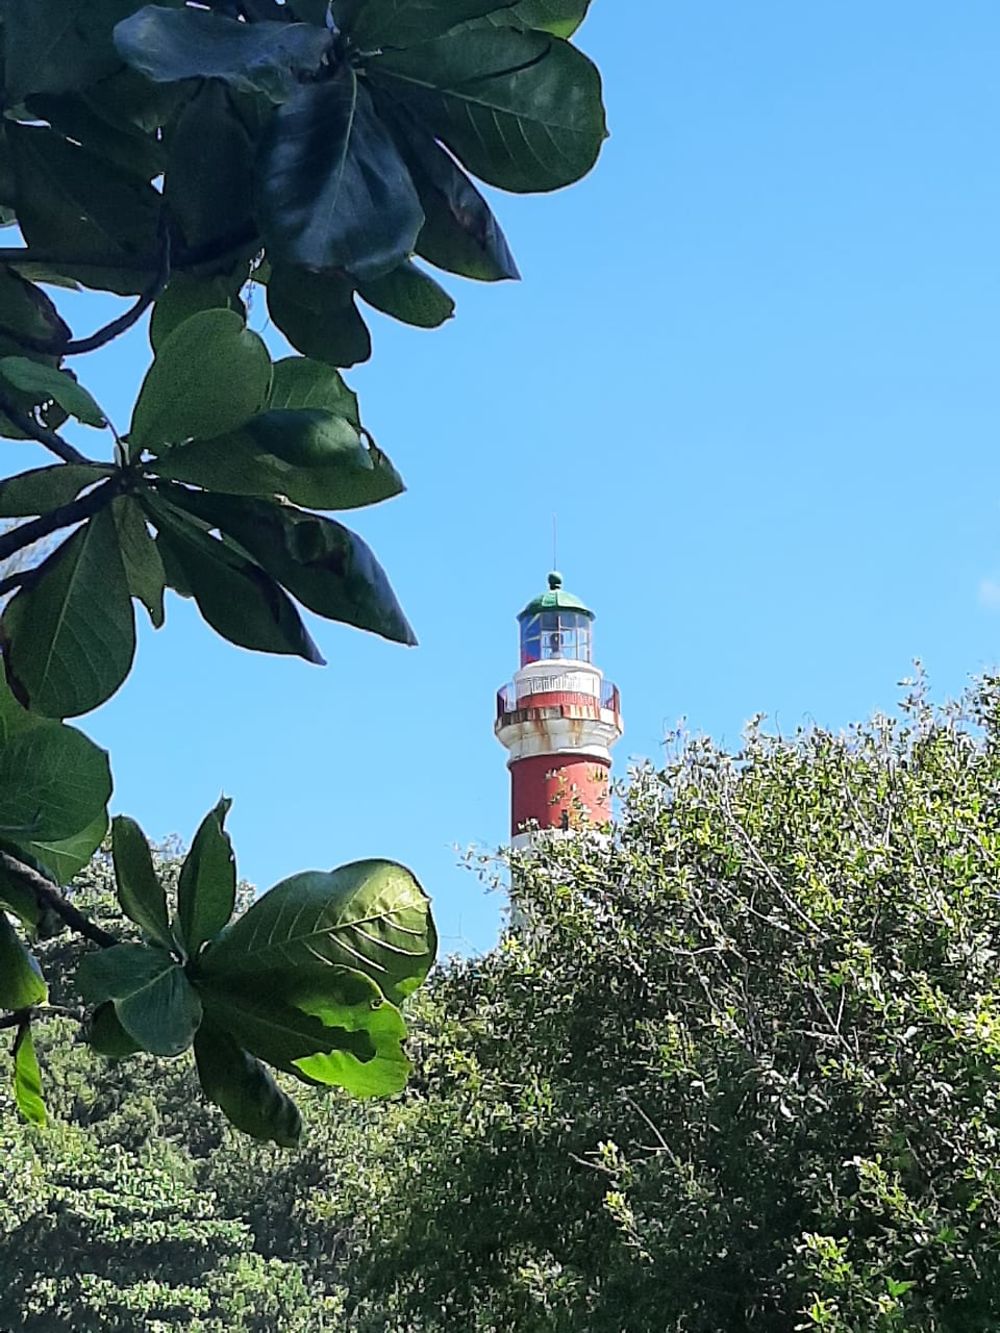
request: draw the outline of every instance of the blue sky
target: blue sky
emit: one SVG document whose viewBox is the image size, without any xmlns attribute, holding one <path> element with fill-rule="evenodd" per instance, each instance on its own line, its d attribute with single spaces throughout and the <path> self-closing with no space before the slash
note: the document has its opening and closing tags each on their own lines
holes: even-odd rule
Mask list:
<svg viewBox="0 0 1000 1333">
<path fill-rule="evenodd" d="M 187 604 L 172 598 L 165 631 L 143 636 L 136 670 L 121 694 L 82 725 L 112 751 L 119 808 L 137 816 L 151 836 L 189 835 L 222 790 L 236 799 L 231 820 L 242 874 L 264 888 L 288 872 L 387 854 L 411 864 L 435 898 L 446 951 L 489 948 L 503 905 L 457 867 L 453 844 L 497 845 L 507 834 L 507 770 L 492 731 L 494 691 L 516 667 L 515 613 L 542 585 L 551 560 L 551 513 L 560 515 L 560 561 L 570 587 L 597 609 L 597 660 L 621 686 L 627 731 L 618 758 L 655 757 L 676 722 L 736 745 L 744 720 L 761 710 L 786 732 L 812 720 L 835 728 L 895 703 L 897 682 L 919 655 L 940 698 L 997 661 L 1000 636 L 1000 180 L 995 155 L 1000 116 L 1000 10 L 994 0 L 736 4 L 597 0 L 578 41 L 603 67 L 613 137 L 594 176 L 559 196 L 497 200 L 526 281 L 492 289 L 448 280 L 459 299 L 459 317 L 440 333 L 419 333 L 377 318 L 375 360 L 353 376 L 369 426 L 409 481 L 407 496 L 352 520 L 384 561 L 423 644 L 410 652 L 334 625 L 316 627 L 329 667 L 251 656 L 216 639 Z M 80 367 L 84 379 L 122 424 L 149 354 L 142 333 Z M 44 461 L 31 445 L 7 445 L 10 471 Z M 90 296 L 69 307 L 81 332 L 103 313 Z"/>
</svg>

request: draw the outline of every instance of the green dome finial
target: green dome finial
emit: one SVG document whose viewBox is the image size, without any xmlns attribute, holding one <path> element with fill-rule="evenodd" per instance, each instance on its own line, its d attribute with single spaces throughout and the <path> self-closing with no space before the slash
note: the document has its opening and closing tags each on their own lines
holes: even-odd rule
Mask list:
<svg viewBox="0 0 1000 1333">
<path fill-rule="evenodd" d="M 549 588 L 554 592 L 559 591 L 563 586 L 563 577 L 561 573 L 557 571 L 552 571 L 548 577 Z"/>
<path fill-rule="evenodd" d="M 548 590 L 534 599 L 525 607 L 518 618 L 522 619 L 545 612 L 560 610 L 579 613 L 592 620 L 595 618 L 593 612 L 577 597 L 565 590 L 562 574 L 553 570 L 548 577 Z"/>
</svg>

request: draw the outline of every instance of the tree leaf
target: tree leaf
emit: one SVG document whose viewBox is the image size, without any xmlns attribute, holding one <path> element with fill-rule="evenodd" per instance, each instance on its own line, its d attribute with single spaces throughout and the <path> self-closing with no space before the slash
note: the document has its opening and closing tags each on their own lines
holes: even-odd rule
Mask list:
<svg viewBox="0 0 1000 1333">
<path fill-rule="evenodd" d="M 372 351 L 369 332 L 355 304 L 353 284 L 337 274 L 311 274 L 302 269 L 278 267 L 273 273 L 267 287 L 268 310 L 274 322 L 292 345 L 306 356 L 336 367 L 349 367 L 368 360 Z"/>
<path fill-rule="evenodd" d="M 410 260 L 398 268 L 380 278 L 359 284 L 358 292 L 368 304 L 402 322 L 421 328 L 438 328 L 454 316 L 455 302 L 443 288 Z"/>
<path fill-rule="evenodd" d="M 188 245 L 194 247 L 252 229 L 254 154 L 250 137 L 233 107 L 231 95 L 223 83 L 210 79 L 182 106 L 174 123 L 169 127 L 164 197 Z M 250 25 L 237 25 L 245 30 Z"/>
<path fill-rule="evenodd" d="M 44 1127 L 47 1118 L 42 1093 L 41 1074 L 35 1051 L 30 1023 L 23 1023 L 19 1027 L 13 1044 L 15 1101 L 20 1114 L 29 1123 Z"/>
<path fill-rule="evenodd" d="M 515 192 L 551 191 L 578 180 L 593 167 L 607 133 L 598 71 L 588 58 L 564 41 L 536 31 L 489 30 L 459 31 L 407 51 L 387 52 L 369 61 L 368 76 L 415 112 L 471 172 L 493 185 Z"/>
<path fill-rule="evenodd" d="M 118 901 L 125 915 L 142 929 L 149 937 L 168 950 L 173 947 L 165 894 L 155 871 L 148 842 L 140 826 L 128 816 L 116 816 L 112 826 L 112 851 Z"/>
<path fill-rule="evenodd" d="M 80 144 L 94 154 L 144 181 L 150 181 L 164 171 L 163 147 L 156 137 L 117 115 L 117 106 L 109 96 L 106 83 L 93 93 L 41 94 L 27 98 L 27 107 L 32 114 L 47 122 L 62 136 Z"/>
<path fill-rule="evenodd" d="M 269 251 L 277 262 L 319 271 L 341 269 L 360 277 L 376 277 L 397 267 L 413 251 L 424 217 L 412 182 L 392 138 L 375 112 L 367 89 L 360 85 L 355 70 L 345 63 L 331 81 L 304 86 L 272 115 L 262 143 L 259 167 L 259 220 Z"/>
<path fill-rule="evenodd" d="M 5 912 L 0 909 L 0 1009 L 15 1011 L 24 1010 L 45 1002 L 48 995 L 48 989 L 37 961 L 29 952 L 20 939 Z"/>
<path fill-rule="evenodd" d="M 389 103 L 391 127 L 415 185 L 425 216 L 425 222 L 417 241 L 416 252 L 441 269 L 480 281 L 518 280 L 520 274 L 506 239 L 495 216 L 484 198 L 446 150 L 418 124 L 404 107 Z"/>
<path fill-rule="evenodd" d="M 237 293 L 232 291 L 232 280 L 222 275 L 208 278 L 196 277 L 186 273 L 179 273 L 174 275 L 154 306 L 149 329 L 150 342 L 154 352 L 158 352 L 171 332 L 191 316 L 212 309 L 234 310 L 245 323 L 247 309 Z"/>
<path fill-rule="evenodd" d="M 50 265 L 88 285 L 124 294 L 138 294 L 151 279 L 151 267 L 159 250 L 158 231 L 161 198 L 150 184 L 112 166 L 109 162 L 86 149 L 60 137 L 50 129 L 7 122 L 7 132 L 17 179 L 19 225 L 29 246 L 65 257 L 65 263 Z"/>
<path fill-rule="evenodd" d="M 125 1030 L 118 1019 L 114 1004 L 110 1002 L 105 1002 L 96 1008 L 90 1018 L 87 1028 L 87 1037 L 92 1048 L 99 1054 L 106 1058 L 116 1060 L 126 1058 L 141 1051 L 142 1047 Z"/>
<path fill-rule="evenodd" d="M 271 361 L 261 337 L 247 329 L 239 315 L 231 310 L 213 309 L 197 313 L 182 323 L 164 340 L 144 380 L 134 412 L 129 440 L 130 455 L 135 458 L 142 449 L 153 449 L 192 438 L 216 436 L 236 428 L 264 407 L 270 391 Z"/>
<path fill-rule="evenodd" d="M 154 628 L 161 628 L 164 622 L 164 596 L 166 577 L 159 548 L 150 534 L 142 508 L 133 496 L 121 496 L 112 501 L 112 509 L 117 530 L 129 593 L 145 605 Z"/>
<path fill-rule="evenodd" d="M 310 24 L 264 21 L 245 23 L 207 11 L 188 8 L 173 10 L 149 4 L 117 25 L 113 39 L 122 58 L 134 69 L 155 82 L 174 82 L 193 78 L 218 79 L 245 93 L 263 93 L 277 103 L 292 95 L 303 77 L 317 74 L 333 44 L 329 32 Z"/>
<path fill-rule="evenodd" d="M 519 0 L 511 14 L 527 27 L 546 32 L 561 38 L 569 38 L 575 33 L 584 21 L 590 6 L 590 0 Z"/>
<path fill-rule="evenodd" d="M 316 665 L 324 662 L 294 606 L 277 583 L 259 567 L 226 544 L 211 537 L 174 508 L 148 496 L 149 513 L 158 527 L 160 548 L 171 564 L 175 564 L 206 621 L 221 635 L 239 646 L 263 652 L 299 656 Z"/>
<path fill-rule="evenodd" d="M 69 326 L 63 321 L 51 299 L 37 286 L 8 266 L 0 266 L 0 333 L 7 334 L 14 342 L 23 337 L 50 343 L 56 350 L 70 340 L 72 335 Z"/>
<path fill-rule="evenodd" d="M 236 1043 L 229 1034 L 211 1022 L 205 1021 L 195 1039 L 194 1052 L 200 1083 L 207 1098 L 219 1107 L 236 1128 L 256 1139 L 288 1148 L 297 1147 L 301 1139 L 302 1121 L 295 1103 L 280 1089 L 264 1066 Z"/>
<path fill-rule="evenodd" d="M 316 409 L 328 411 L 345 418 L 360 431 L 361 421 L 357 396 L 347 385 L 340 374 L 332 367 L 305 357 L 288 357 L 274 363 L 269 409 Z M 0 484 L 0 498 L 3 492 Z"/>
<path fill-rule="evenodd" d="M 125 1031 L 145 1050 L 154 1055 L 175 1056 L 188 1049 L 201 1022 L 202 1010 L 200 999 L 188 981 L 183 970 L 165 949 L 132 944 L 122 944 L 85 955 L 77 970 L 77 986 L 86 1003 L 98 1004 L 113 1000 L 117 1017 Z"/>
<path fill-rule="evenodd" d="M 178 884 L 178 916 L 182 938 L 190 956 L 195 958 L 204 943 L 214 938 L 228 923 L 234 910 L 236 897 L 236 867 L 231 841 L 223 826 L 232 802 L 224 798 L 202 821 L 181 869 Z"/>
<path fill-rule="evenodd" d="M 129 674 L 135 650 L 135 624 L 116 527 L 110 508 L 104 508 L 69 538 L 41 565 L 34 578 L 18 592 L 4 610 L 2 621 L 8 682 L 25 707 L 49 717 L 76 716 L 96 708 L 114 694 Z"/>
<path fill-rule="evenodd" d="M 318 509 L 347 509 L 378 503 L 401 493 L 404 487 L 398 474 L 380 450 L 366 447 L 355 427 L 343 417 L 320 409 L 277 410 L 254 417 L 238 432 L 213 440 L 197 440 L 169 451 L 150 469 L 162 477 L 196 484 L 213 491 L 268 498 L 282 495 L 297 504 Z"/>
<path fill-rule="evenodd" d="M 54 367 L 50 367 L 25 357 L 1 357 L 0 362 L 0 375 L 7 383 L 24 392 L 55 400 L 70 415 L 87 425 L 103 430 L 108 424 L 104 413 L 88 391 L 67 371 Z"/>
<path fill-rule="evenodd" d="M 113 470 L 109 465 L 58 463 L 29 471 L 0 482 L 0 517 L 23 517 L 46 514 L 75 500 L 83 490 L 113 474 Z"/>
<path fill-rule="evenodd" d="M 264 569 L 305 606 L 321 616 L 370 631 L 392 641 L 414 646 L 417 642 L 385 574 L 367 545 L 353 532 L 332 520 L 282 504 L 240 497 L 175 490 L 170 497 L 179 506 L 232 538 Z"/>
<path fill-rule="evenodd" d="M 94 83 L 118 67 L 119 61 L 112 42 L 112 32 L 115 24 L 132 10 L 134 0 L 7 0 L 4 6 L 5 95 L 8 105 L 14 106 L 29 94 L 42 92 L 59 93 L 81 88 Z"/>
<path fill-rule="evenodd" d="M 411 1067 L 401 1047 L 407 1032 L 399 1011 L 384 998 L 373 981 L 359 971 L 336 966 L 309 969 L 305 973 L 290 965 L 283 970 L 260 975 L 256 985 L 228 985 L 223 988 L 215 979 L 200 984 L 206 1010 L 234 1039 L 264 1061 L 307 1082 L 344 1087 L 359 1096 L 390 1095 L 404 1088 Z"/>
<path fill-rule="evenodd" d="M 516 0 L 366 0 L 347 27 L 354 45 L 365 51 L 383 48 L 404 48 L 443 35 L 458 24 L 490 13 L 509 9 Z"/>
<path fill-rule="evenodd" d="M 397 1004 L 421 984 L 435 961 L 437 940 L 428 897 L 410 871 L 392 862 L 372 860 L 351 864 L 329 873 L 309 872 L 285 880 L 255 902 L 202 956 L 202 973 L 214 984 L 247 983 L 262 973 L 342 967 L 366 973 L 389 1000 Z"/>
<path fill-rule="evenodd" d="M 91 860 L 106 836 L 109 825 L 107 811 L 102 809 L 87 827 L 67 838 L 56 840 L 32 840 L 19 843 L 19 847 L 46 869 L 57 884 L 64 885 L 69 883 Z"/>
</svg>

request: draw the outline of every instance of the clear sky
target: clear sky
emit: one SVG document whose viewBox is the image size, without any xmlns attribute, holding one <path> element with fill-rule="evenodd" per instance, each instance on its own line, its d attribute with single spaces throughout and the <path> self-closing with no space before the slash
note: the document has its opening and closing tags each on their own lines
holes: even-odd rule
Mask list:
<svg viewBox="0 0 1000 1333">
<path fill-rule="evenodd" d="M 994 0 L 838 1 L 598 0 L 578 40 L 603 68 L 613 136 L 594 176 L 563 195 L 497 201 L 526 281 L 494 288 L 447 280 L 459 298 L 459 317 L 439 333 L 420 333 L 375 317 L 375 360 L 353 376 L 369 426 L 409 481 L 408 495 L 350 519 L 380 554 L 422 640 L 411 652 L 324 622 L 314 628 L 328 668 L 250 655 L 215 638 L 189 604 L 172 597 L 164 632 L 143 634 L 136 670 L 121 694 L 82 724 L 113 753 L 117 808 L 134 814 L 151 834 L 187 837 L 222 790 L 236 799 L 231 821 L 242 874 L 264 888 L 290 872 L 377 854 L 406 860 L 434 895 L 446 951 L 489 948 L 503 906 L 457 866 L 453 844 L 498 845 L 507 832 L 505 756 L 492 735 L 494 692 L 516 667 L 515 613 L 543 584 L 551 559 L 551 513 L 559 511 L 561 564 L 569 586 L 597 609 L 597 660 L 621 686 L 627 731 L 618 759 L 654 757 L 677 721 L 735 745 L 746 718 L 761 710 L 786 732 L 812 720 L 835 727 L 895 704 L 897 682 L 921 656 L 939 698 L 1000 658 L 1000 171 L 1000 9 Z M 149 355 L 142 333 L 79 369 L 121 425 Z M 32 445 L 4 445 L 10 471 L 44 460 Z M 81 333 L 103 313 L 90 296 L 70 307 Z"/>
</svg>

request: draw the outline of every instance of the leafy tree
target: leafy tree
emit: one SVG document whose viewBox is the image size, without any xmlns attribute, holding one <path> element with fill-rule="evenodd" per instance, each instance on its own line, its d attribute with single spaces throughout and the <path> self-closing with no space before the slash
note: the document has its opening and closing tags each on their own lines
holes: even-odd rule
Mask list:
<svg viewBox="0 0 1000 1333">
<path fill-rule="evenodd" d="M 409 870 L 380 861 L 292 877 L 234 919 L 236 873 L 223 802 L 205 817 L 168 899 L 137 824 L 118 818 L 112 836 L 120 919 L 113 930 L 94 923 L 60 892 L 105 838 L 111 778 L 106 755 L 67 723 L 110 699 L 130 673 L 135 649 L 135 601 L 161 627 L 166 587 L 192 600 L 215 632 L 248 649 L 323 661 L 297 606 L 407 645 L 415 637 L 373 552 L 329 512 L 365 507 L 401 493 L 401 476 L 363 426 L 357 399 L 339 373 L 370 356 L 365 305 L 422 328 L 450 318 L 454 302 L 414 257 L 461 276 L 492 282 L 517 276 L 503 232 L 471 176 L 512 192 L 549 191 L 578 180 L 593 166 L 606 133 L 598 72 L 570 42 L 589 0 L 180 0 L 141 6 L 129 0 L 1 0 L 5 111 L 0 126 L 0 207 L 25 244 L 0 249 L 0 435 L 39 443 L 59 461 L 0 482 L 0 519 L 23 520 L 0 535 L 0 561 L 62 533 L 56 549 L 1 578 L 4 681 L 0 683 L 0 1004 L 13 1035 L 14 1083 L 20 1114 L 35 1122 L 45 1116 L 31 1020 L 46 1009 L 48 986 L 25 941 L 67 926 L 98 947 L 80 961 L 71 1012 L 88 1005 L 90 1042 L 109 1058 L 135 1049 L 170 1058 L 192 1048 L 203 1092 L 245 1133 L 287 1146 L 299 1141 L 300 1113 L 271 1071 L 372 1096 L 400 1090 L 409 1072 L 399 1005 L 426 977 L 437 947 L 426 896 Z M 119 431 L 69 366 L 132 328 L 148 311 L 152 357 L 126 431 Z M 123 314 L 95 333 L 77 337 L 58 307 L 58 290 L 69 285 L 135 298 Z M 273 362 L 263 340 L 246 326 L 246 293 L 264 290 L 271 319 L 298 354 Z M 89 458 L 59 432 L 67 419 L 108 436 L 108 457 Z"/>
</svg>

